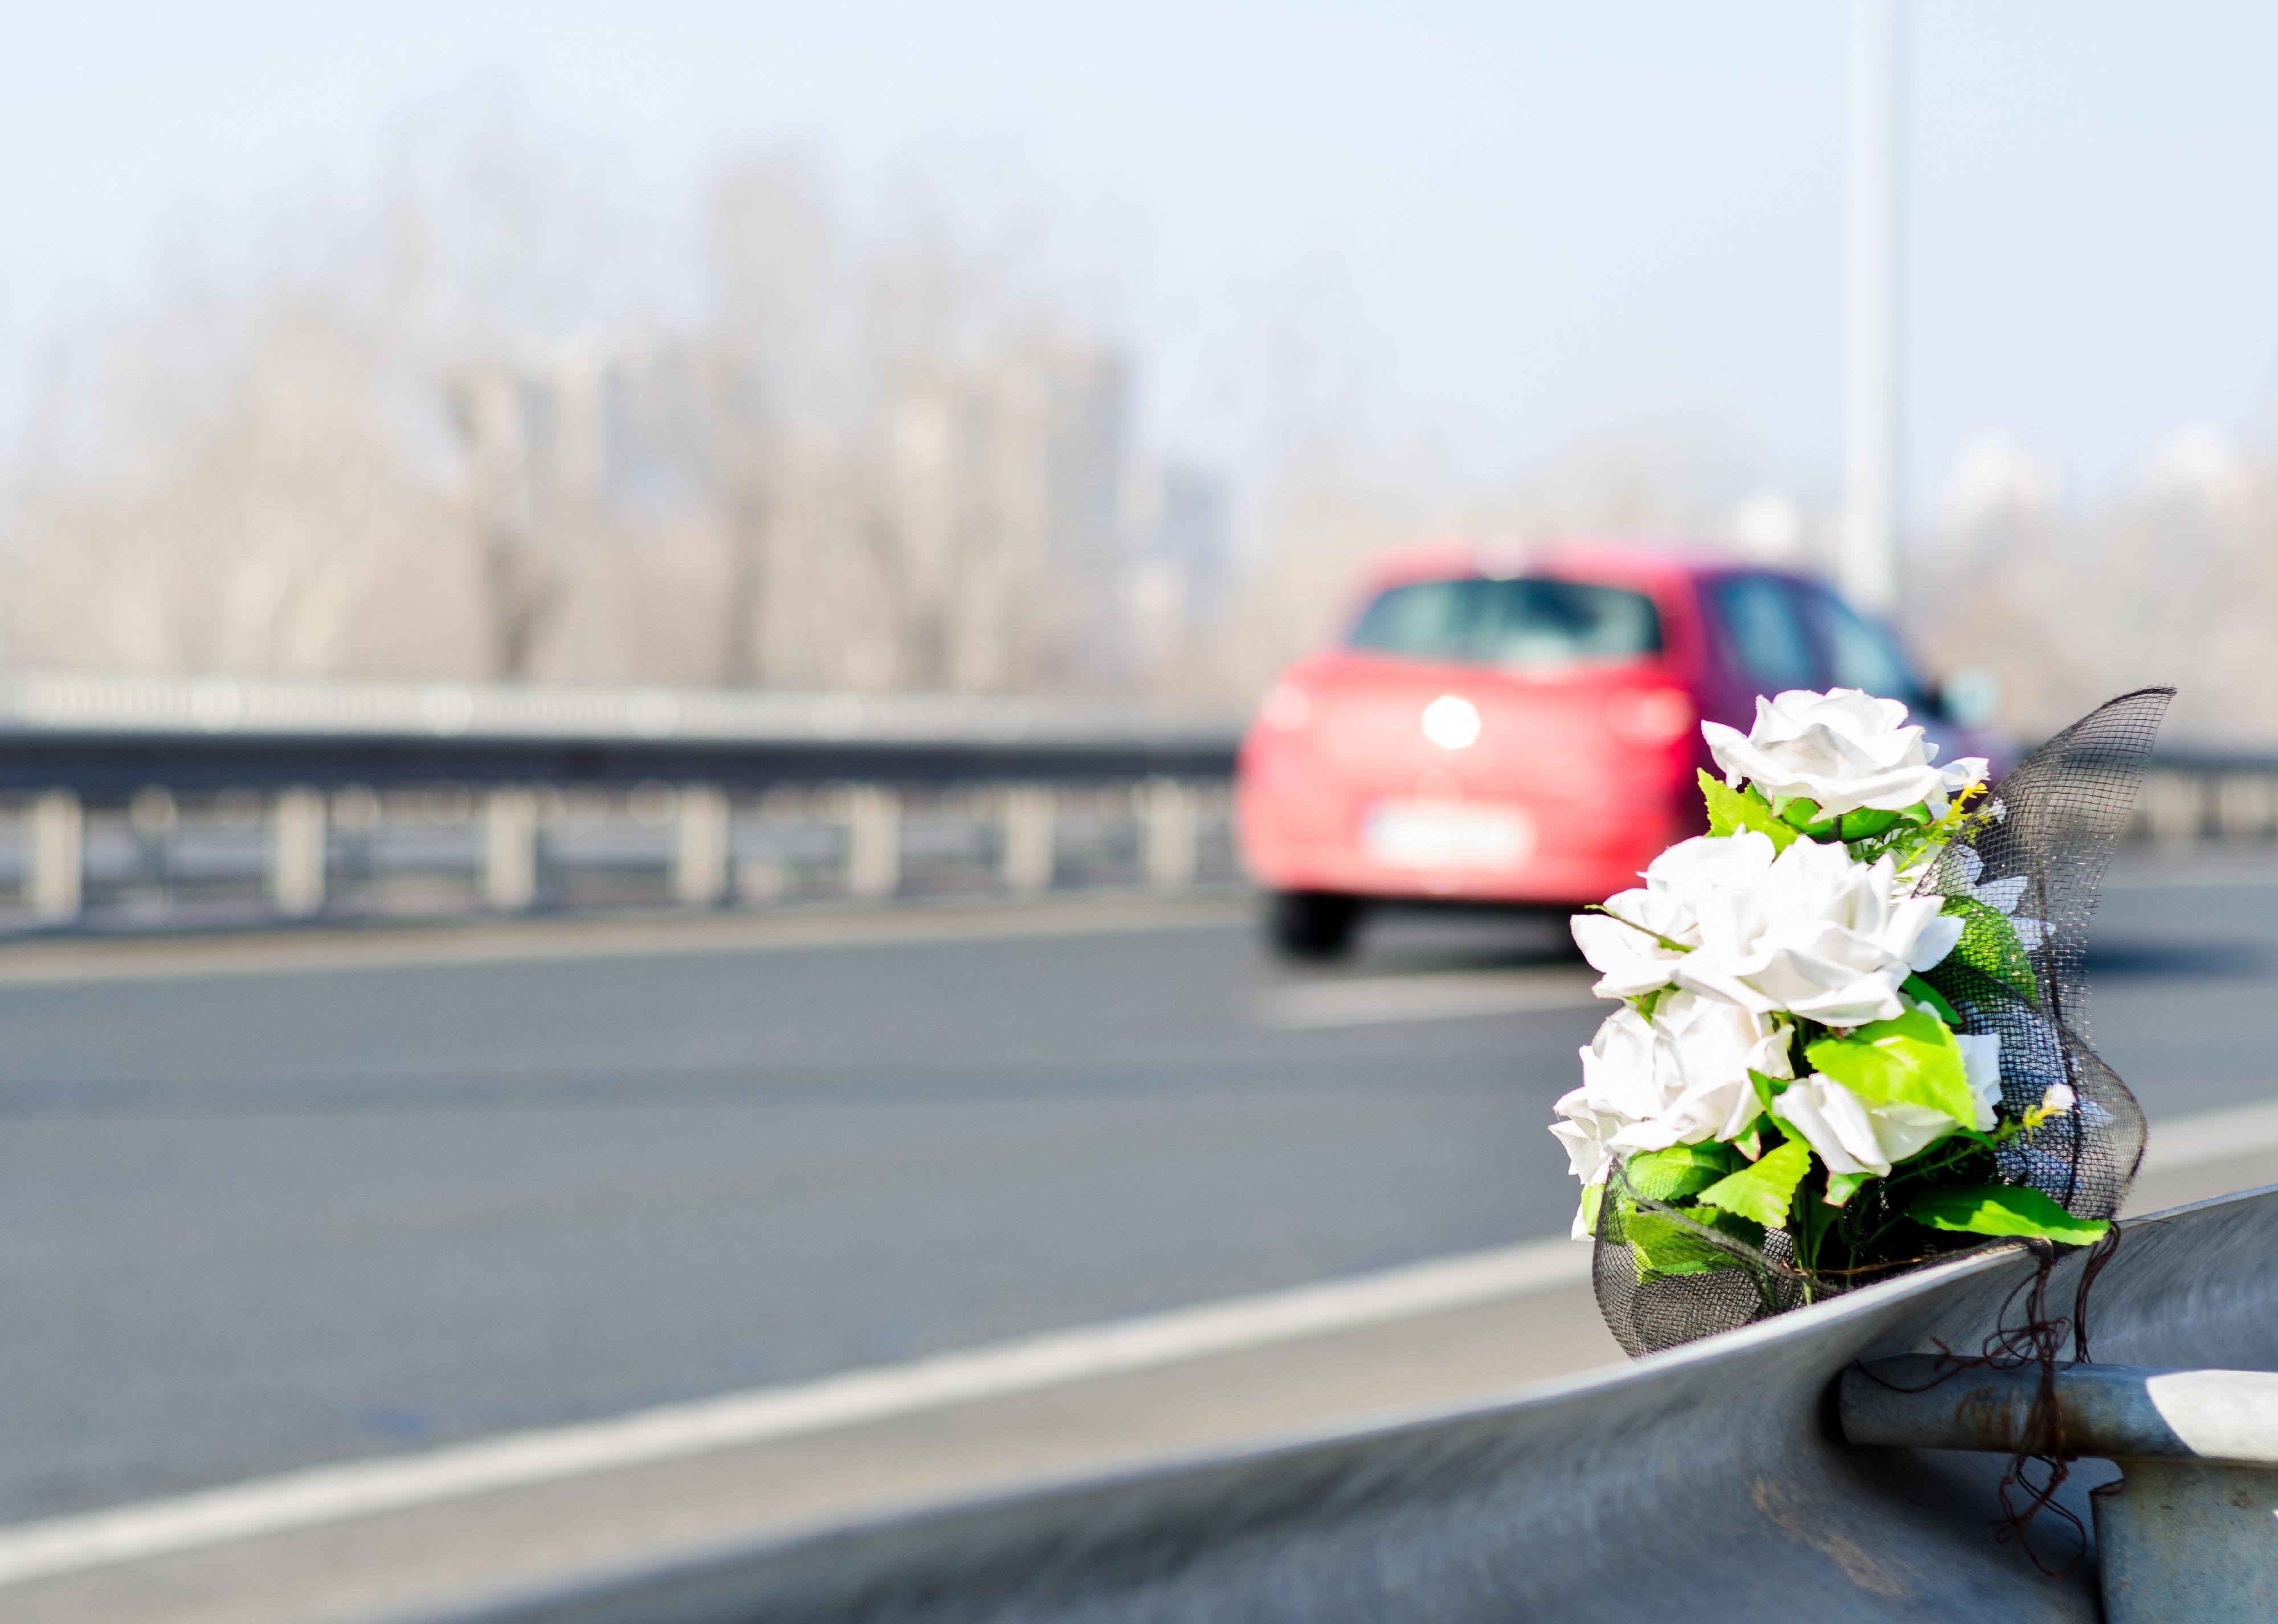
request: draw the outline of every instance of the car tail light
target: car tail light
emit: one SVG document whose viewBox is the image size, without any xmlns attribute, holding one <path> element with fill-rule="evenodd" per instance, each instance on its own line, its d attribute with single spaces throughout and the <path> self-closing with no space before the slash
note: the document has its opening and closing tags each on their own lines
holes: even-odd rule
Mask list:
<svg viewBox="0 0 2278 1624">
<path fill-rule="evenodd" d="M 1609 696 L 1607 706 L 1607 722 L 1616 735 L 1630 744 L 1648 747 L 1664 747 L 1690 733 L 1695 723 L 1695 712 L 1689 694 L 1677 688 L 1621 689 Z"/>
</svg>

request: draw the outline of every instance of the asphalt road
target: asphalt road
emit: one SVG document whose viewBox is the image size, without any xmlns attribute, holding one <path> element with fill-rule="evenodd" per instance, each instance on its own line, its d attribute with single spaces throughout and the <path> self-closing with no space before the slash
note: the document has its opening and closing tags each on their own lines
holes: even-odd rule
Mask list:
<svg viewBox="0 0 2278 1624">
<path fill-rule="evenodd" d="M 1098 915 L 1080 906 L 928 938 L 532 957 L 507 951 L 450 964 L 376 963 L 290 946 L 221 974 L 59 972 L 41 984 L 0 984 L 0 1521 L 99 1505 L 307 1465 L 581 1418 L 1551 1234 L 1564 1229 L 1573 1193 L 1543 1124 L 1597 1015 L 1575 999 L 1580 978 L 1521 928 L 1419 923 L 1380 931 L 1333 999 L 1266 963 L 1236 908 Z M 2097 937 L 2095 1036 L 2156 1119 L 2273 1094 L 2261 1014 L 2278 988 L 2278 865 L 2228 859 L 2114 887 Z"/>
</svg>

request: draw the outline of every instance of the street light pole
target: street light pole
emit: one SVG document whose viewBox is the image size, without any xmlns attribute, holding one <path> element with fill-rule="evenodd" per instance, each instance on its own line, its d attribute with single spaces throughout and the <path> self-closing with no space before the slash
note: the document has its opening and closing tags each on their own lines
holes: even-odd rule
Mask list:
<svg viewBox="0 0 2278 1624">
<path fill-rule="evenodd" d="M 1898 596 L 1897 532 L 1899 440 L 1900 21 L 1900 0 L 1853 0 L 1851 8 L 1847 311 L 1843 526 L 1837 568 L 1839 582 L 1854 601 L 1871 611 L 1888 612 Z"/>
</svg>

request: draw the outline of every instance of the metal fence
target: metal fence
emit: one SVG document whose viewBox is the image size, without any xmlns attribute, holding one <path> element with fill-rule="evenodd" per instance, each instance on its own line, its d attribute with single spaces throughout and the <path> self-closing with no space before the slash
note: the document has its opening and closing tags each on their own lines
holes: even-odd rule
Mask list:
<svg viewBox="0 0 2278 1624">
<path fill-rule="evenodd" d="M 1229 787 L 1239 716 L 1094 700 L 33 675 L 0 679 L 0 931 L 578 909 L 770 906 L 835 898 L 873 900 L 1107 887 L 1174 888 L 1236 882 Z M 2278 757 L 2170 753 L 2153 770 L 2137 812 L 2137 834 L 2155 843 L 2278 840 Z"/>
<path fill-rule="evenodd" d="M 1461 1624 L 1682 1618 L 1694 1624 L 1993 1620 L 2007 1624 L 2091 1624 L 2100 1616 L 2094 1555 L 2052 1578 L 1995 1536 L 1998 1457 L 1847 1444 L 1832 1404 L 1838 1379 L 1857 1360 L 1945 1347 L 1976 1351 L 2033 1271 L 2020 1248 L 1984 1252 L 1654 1359 L 1465 1406 L 685 1561 L 464 1616 L 460 1624 L 1128 1624 L 1202 1620 Z M 2132 1221 L 2091 1298 L 2096 1357 L 2116 1364 L 2278 1369 L 2278 1188 Z M 2113 1474 L 2092 1462 L 2075 1473 L 2060 1502 L 2088 1526 L 2088 1489 Z M 2060 1265 L 2047 1300 L 2069 1306 L 2083 1253 Z M 2044 1525 L 2045 1549 L 2060 1557 L 2061 1531 Z M 2136 1617 L 2199 1616 L 2156 1607 Z"/>
<path fill-rule="evenodd" d="M 34 677 L 0 681 L 0 930 L 451 915 L 483 911 L 772 905 L 837 897 L 869 900 L 1106 887 L 1181 888 L 1235 880 L 1228 785 L 1238 719 L 1167 709 L 1075 700 Z"/>
<path fill-rule="evenodd" d="M 2136 810 L 2134 831 L 2139 837 L 2171 846 L 2206 840 L 2264 841 L 2278 839 L 2278 757 L 2244 753 L 2228 755 L 2182 751 L 2162 752 L 2148 776 Z"/>
</svg>

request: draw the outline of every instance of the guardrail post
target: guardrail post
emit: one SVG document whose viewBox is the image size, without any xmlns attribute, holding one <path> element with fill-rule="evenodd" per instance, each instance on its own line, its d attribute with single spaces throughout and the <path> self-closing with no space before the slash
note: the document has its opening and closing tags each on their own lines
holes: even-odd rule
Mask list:
<svg viewBox="0 0 2278 1624">
<path fill-rule="evenodd" d="M 2067 1454 L 2112 1459 L 2123 1477 L 2092 1496 L 2099 1574 L 2108 1624 L 2259 1624 L 2278 1614 L 2278 1375 L 2231 1369 L 2169 1370 L 2085 1365 L 2061 1369 L 2045 1389 L 2038 1369 L 1954 1368 L 1929 1355 L 1907 1355 L 1847 1369 L 1839 1379 L 1838 1409 L 1844 1434 L 1854 1444 L 2009 1452 L 2060 1436 Z M 2056 1415 L 2040 1413 L 2045 1398 L 2054 1400 Z"/>
<path fill-rule="evenodd" d="M 1001 879 L 1008 890 L 1020 894 L 1034 894 L 1050 890 L 1055 871 L 1056 802 L 1053 788 L 1047 785 L 1015 785 L 1005 790 L 1001 808 L 1002 829 L 1000 867 Z"/>
<path fill-rule="evenodd" d="M 29 815 L 31 858 L 27 896 L 34 917 L 42 924 L 68 924 L 79 919 L 83 903 L 83 811 L 78 794 L 67 790 L 51 790 L 38 795 L 32 803 Z"/>
<path fill-rule="evenodd" d="M 2144 793 L 2147 820 L 2152 838 L 2164 844 L 2182 844 L 2197 839 L 2200 830 L 2201 810 L 2200 784 L 2197 776 L 2175 770 L 2149 774 Z"/>
<path fill-rule="evenodd" d="M 1195 794 L 1191 787 L 1173 778 L 1160 778 L 1149 780 L 1143 788 L 1142 816 L 1143 823 L 1145 877 L 1150 885 L 1160 889 L 1179 889 L 1193 884 L 1197 869 L 1197 818 Z"/>
<path fill-rule="evenodd" d="M 2278 780 L 2267 772 L 2241 771 L 2223 774 L 2218 780 L 2217 812 L 2219 831 L 2226 837 L 2262 838 L 2271 834 L 2278 803 Z"/>
<path fill-rule="evenodd" d="M 730 805 L 727 793 L 716 785 L 698 784 L 679 786 L 672 879 L 676 895 L 682 903 L 697 907 L 717 906 L 727 899 L 730 872 Z"/>
<path fill-rule="evenodd" d="M 508 787 L 493 790 L 486 798 L 485 861 L 482 878 L 484 900 L 488 907 L 502 911 L 525 911 L 533 906 L 537 899 L 539 811 L 537 794 L 527 788 Z"/>
<path fill-rule="evenodd" d="M 178 820 L 179 811 L 172 793 L 161 786 L 150 786 L 138 793 L 128 806 L 127 821 L 136 848 L 136 883 L 163 897 L 168 879 L 168 839 Z"/>
<path fill-rule="evenodd" d="M 849 789 L 847 800 L 848 841 L 845 863 L 845 885 L 850 896 L 875 900 L 890 896 L 898 888 L 900 875 L 900 811 L 898 793 L 888 787 L 864 784 Z"/>
<path fill-rule="evenodd" d="M 271 868 L 268 877 L 270 898 L 279 913 L 288 918 L 307 919 L 322 911 L 326 892 L 327 829 L 325 800 L 319 791 L 307 786 L 294 786 L 279 794 L 272 808 Z"/>
</svg>

